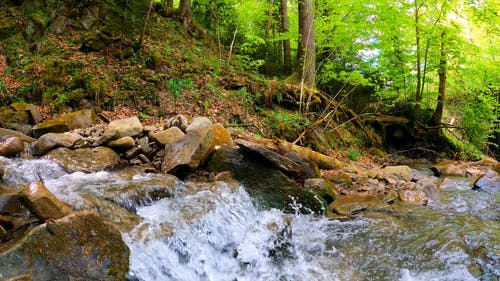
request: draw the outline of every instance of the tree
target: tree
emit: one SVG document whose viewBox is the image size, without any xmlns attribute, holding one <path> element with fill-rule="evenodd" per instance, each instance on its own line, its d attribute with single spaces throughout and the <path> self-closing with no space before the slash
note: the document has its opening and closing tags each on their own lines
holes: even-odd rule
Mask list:
<svg viewBox="0 0 500 281">
<path fill-rule="evenodd" d="M 288 36 L 289 28 L 288 10 L 287 5 L 287 0 L 281 0 L 280 3 L 280 32 L 286 36 Z M 283 54 L 283 60 L 284 70 L 283 70 L 285 74 L 290 74 L 291 72 L 291 55 L 290 40 L 291 39 L 287 38 L 282 40 Z"/>
<path fill-rule="evenodd" d="M 434 122 L 437 126 L 442 123 L 444 105 L 446 98 L 446 85 L 447 69 L 446 71 L 447 65 L 447 60 L 446 58 L 447 54 L 445 42 L 446 38 L 446 31 L 443 30 L 441 34 L 440 58 L 438 73 L 439 79 L 438 94 L 437 105 L 433 116 Z"/>
<path fill-rule="evenodd" d="M 188 30 L 192 29 L 193 23 L 193 16 L 191 4 L 191 0 L 180 0 L 179 3 L 179 9 L 178 9 L 180 17 L 185 29 Z"/>
<path fill-rule="evenodd" d="M 316 71 L 316 54 L 315 45 L 314 22 L 314 14 L 312 0 L 298 0 L 299 24 L 299 36 L 297 54 L 297 72 L 301 82 L 310 87 L 315 87 Z"/>
</svg>

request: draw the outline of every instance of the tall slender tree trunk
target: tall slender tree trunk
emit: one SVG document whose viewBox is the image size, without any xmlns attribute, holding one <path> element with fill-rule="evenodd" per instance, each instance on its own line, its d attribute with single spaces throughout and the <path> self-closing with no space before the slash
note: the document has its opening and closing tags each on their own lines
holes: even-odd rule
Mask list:
<svg viewBox="0 0 500 281">
<path fill-rule="evenodd" d="M 314 18 L 312 0 L 299 0 L 298 4 L 299 18 L 299 38 L 297 54 L 297 70 L 300 80 L 306 85 L 310 87 L 315 87 L 315 58 L 316 54 L 315 47 Z"/>
<path fill-rule="evenodd" d="M 286 39 L 282 40 L 283 56 L 284 73 L 287 75 L 291 73 L 291 56 L 290 39 Z M 280 28 L 280 32 L 283 34 L 287 34 L 289 30 L 289 24 L 287 4 L 287 0 L 281 0 L 280 5 L 280 17 L 281 21 Z"/>
<path fill-rule="evenodd" d="M 437 105 L 434 114 L 433 118 L 435 124 L 442 124 L 442 118 L 443 114 L 444 104 L 446 100 L 446 90 L 447 68 L 447 54 L 445 41 L 446 39 L 446 33 L 444 30 L 441 34 L 440 58 L 438 73 L 439 78 L 438 95 Z"/>
<path fill-rule="evenodd" d="M 273 17 L 273 12 L 274 0 L 269 0 L 268 6 L 267 17 L 265 24 L 265 31 L 264 38 L 266 45 L 266 58 L 265 71 L 267 75 L 271 74 L 272 70 L 272 66 L 274 63 L 274 56 L 271 56 L 271 52 L 273 52 L 273 48 L 270 41 L 271 28 Z"/>
<path fill-rule="evenodd" d="M 182 20 L 185 29 L 190 29 L 193 23 L 192 15 L 191 0 L 180 0 L 179 5 L 179 14 Z"/>
<path fill-rule="evenodd" d="M 422 93 L 421 89 L 422 85 L 421 70 L 421 55 L 420 30 L 419 21 L 420 17 L 419 12 L 421 5 L 419 7 L 418 0 L 414 0 L 415 10 L 414 15 L 415 25 L 416 47 L 416 54 L 417 66 L 416 64 L 417 72 L 417 77 L 416 90 L 415 101 L 418 103 L 422 101 Z"/>
</svg>

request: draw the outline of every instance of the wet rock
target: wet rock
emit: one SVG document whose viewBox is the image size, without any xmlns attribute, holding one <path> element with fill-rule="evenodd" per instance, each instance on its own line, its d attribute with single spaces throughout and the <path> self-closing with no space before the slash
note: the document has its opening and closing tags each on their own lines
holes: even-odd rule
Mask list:
<svg viewBox="0 0 500 281">
<path fill-rule="evenodd" d="M 57 133 L 63 133 L 74 129 L 81 128 L 85 128 L 89 127 L 96 122 L 98 118 L 94 111 L 90 109 L 84 109 L 67 114 L 36 125 L 33 127 L 32 132 L 33 136 L 38 137 L 50 132 Z"/>
<path fill-rule="evenodd" d="M 298 164 L 287 158 L 275 152 L 270 150 L 263 146 L 252 142 L 241 139 L 237 139 L 234 144 L 236 144 L 245 151 L 259 155 L 265 160 L 269 161 L 273 166 L 281 170 L 286 174 L 291 176 L 295 178 L 305 178 L 305 174 L 302 170 L 302 167 Z"/>
<path fill-rule="evenodd" d="M 323 214 L 324 210 L 323 202 L 312 193 L 302 188 L 267 161 L 262 161 L 260 156 L 256 157 L 255 154 L 244 153 L 241 149 L 230 147 L 225 145 L 214 152 L 208 163 L 208 170 L 215 173 L 227 171 L 231 172 L 236 180 L 242 183 L 251 197 L 255 199 L 258 205 L 264 208 L 274 208 L 294 213 L 295 212 Z"/>
<path fill-rule="evenodd" d="M 185 131 L 188 126 L 187 118 L 183 115 L 179 114 L 180 115 L 177 115 L 168 119 L 165 125 L 167 127 L 165 128 L 178 127 L 181 131 Z"/>
<path fill-rule="evenodd" d="M 453 164 L 449 164 L 445 166 L 440 170 L 440 175 L 443 176 L 465 176 L 466 172 L 466 170 Z"/>
<path fill-rule="evenodd" d="M 171 172 L 175 174 L 185 167 L 189 169 L 193 169 L 197 167 L 206 160 L 209 155 L 209 149 L 213 141 L 213 126 L 207 118 L 201 117 L 193 118 L 193 122 L 187 127 L 185 137 L 178 141 L 165 147 L 165 154 L 161 168 L 162 172 Z"/>
<path fill-rule="evenodd" d="M 143 131 L 143 127 L 139 119 L 135 116 L 129 118 L 111 121 L 108 125 L 105 130 L 104 135 L 111 136 L 111 139 L 116 139 L 128 136 L 132 137 L 138 135 Z"/>
<path fill-rule="evenodd" d="M 114 228 L 107 223 L 98 215 L 92 212 L 76 212 L 68 216 L 34 227 L 20 241 L 11 241 L 0 246 L 0 279 L 4 280 L 24 274 L 30 274 L 34 280 L 125 280 L 129 262 L 129 250 L 121 238 L 121 234 Z"/>
<path fill-rule="evenodd" d="M 28 184 L 19 192 L 21 202 L 38 218 L 41 220 L 52 219 L 59 219 L 72 213 L 72 211 L 69 207 L 59 200 L 40 182 Z"/>
<path fill-rule="evenodd" d="M 45 134 L 38 139 L 31 147 L 31 151 L 33 155 L 38 156 L 43 155 L 57 147 L 65 147 L 69 148 L 78 143 L 84 142 L 83 137 L 76 133 L 68 132 L 64 133 L 49 133 Z"/>
<path fill-rule="evenodd" d="M 132 148 L 135 146 L 135 142 L 133 138 L 129 136 L 128 136 L 117 139 L 109 141 L 106 145 L 107 146 L 116 150 L 121 151 L 127 150 Z"/>
<path fill-rule="evenodd" d="M 441 196 L 438 187 L 434 179 L 429 178 L 425 178 L 418 180 L 416 183 L 416 190 L 419 190 L 424 192 L 426 197 L 428 201 L 428 203 L 436 203 L 441 202 Z"/>
<path fill-rule="evenodd" d="M 71 173 L 78 171 L 87 172 L 93 172 L 113 168 L 119 164 L 120 158 L 116 152 L 109 148 L 105 147 L 85 148 L 72 150 L 70 149 L 61 147 L 51 151 L 43 157 L 58 163 L 68 172 Z"/>
<path fill-rule="evenodd" d="M 366 210 L 370 210 L 382 207 L 387 204 L 380 200 L 377 196 L 369 194 L 350 194 L 340 196 L 332 203 L 328 207 L 328 211 L 336 213 L 342 215 L 352 215 Z"/>
<path fill-rule="evenodd" d="M 179 128 L 174 126 L 166 130 L 161 131 L 152 133 L 149 134 L 152 139 L 163 145 L 172 144 L 183 139 L 185 135 Z"/>
<path fill-rule="evenodd" d="M 406 190 L 400 190 L 398 191 L 399 199 L 403 202 L 413 203 L 422 204 L 427 204 L 427 198 L 425 192 L 421 190 L 410 190 L 404 189 Z"/>
<path fill-rule="evenodd" d="M 383 178 L 387 180 L 389 182 L 396 180 L 397 181 L 411 181 L 412 179 L 412 170 L 410 167 L 403 165 L 399 166 L 389 166 L 385 167 L 381 170 L 383 174 Z"/>
<path fill-rule="evenodd" d="M 219 147 L 223 145 L 227 145 L 231 146 L 233 145 L 233 141 L 231 135 L 223 126 L 219 124 L 215 124 L 213 128 L 214 139 L 210 149 L 212 151 Z"/>
<path fill-rule="evenodd" d="M 9 137 L 3 141 L 0 142 L 0 156 L 8 156 L 6 157 L 15 156 L 24 151 L 24 145 L 22 139 L 21 139 L 17 137 Z"/>
<path fill-rule="evenodd" d="M 321 178 L 312 178 L 304 180 L 304 188 L 314 193 L 320 197 L 324 200 L 329 204 L 335 200 L 340 194 L 340 192 L 333 183 L 325 179 Z"/>
<path fill-rule="evenodd" d="M 474 188 L 477 189 L 491 190 L 492 191 L 498 189 L 500 189 L 500 176 L 496 171 L 492 170 L 488 170 L 485 175 L 478 179 L 474 184 Z"/>
<path fill-rule="evenodd" d="M 353 182 L 351 176 L 345 172 L 341 170 L 336 170 L 329 174 L 327 179 L 333 182 L 341 184 L 352 185 Z"/>
<path fill-rule="evenodd" d="M 0 139 L 5 139 L 8 137 L 15 137 L 19 138 L 24 141 L 30 143 L 31 143 L 37 140 L 35 139 L 23 134 L 16 131 L 11 130 L 3 128 L 0 128 Z"/>
</svg>

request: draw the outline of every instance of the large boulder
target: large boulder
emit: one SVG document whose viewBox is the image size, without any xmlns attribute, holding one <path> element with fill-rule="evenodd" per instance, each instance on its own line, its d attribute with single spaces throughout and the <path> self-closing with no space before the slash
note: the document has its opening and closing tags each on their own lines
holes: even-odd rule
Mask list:
<svg viewBox="0 0 500 281">
<path fill-rule="evenodd" d="M 31 151 L 33 155 L 38 156 L 43 155 L 57 147 L 65 147 L 69 148 L 76 144 L 85 142 L 84 141 L 83 137 L 76 133 L 68 132 L 64 133 L 49 133 L 45 134 L 38 139 L 31 147 Z"/>
<path fill-rule="evenodd" d="M 262 161 L 260 156 L 256 157 L 254 153 L 245 153 L 242 149 L 234 148 L 225 145 L 214 152 L 208 163 L 208 170 L 215 173 L 229 171 L 233 174 L 235 179 L 242 183 L 251 197 L 255 199 L 258 205 L 264 208 L 274 208 L 290 212 L 295 212 L 323 214 L 324 208 L 322 200 L 317 197 L 312 193 L 301 187 L 279 170 L 267 161 Z"/>
<path fill-rule="evenodd" d="M 110 139 L 116 139 L 129 136 L 132 137 L 140 134 L 143 130 L 143 126 L 138 118 L 139 117 L 134 116 L 129 118 L 111 121 L 108 125 L 105 130 L 104 135 L 110 137 Z"/>
<path fill-rule="evenodd" d="M 363 211 L 376 209 L 381 208 L 388 204 L 379 199 L 376 195 L 368 194 L 351 194 L 340 196 L 332 203 L 328 206 L 328 213 L 336 213 L 342 215 L 353 215 Z"/>
<path fill-rule="evenodd" d="M 85 128 L 89 127 L 96 122 L 98 118 L 94 111 L 90 109 L 85 109 L 76 111 L 47 121 L 36 125 L 33 127 L 32 132 L 33 136 L 38 138 L 44 134 L 51 132 L 56 133 L 63 133 L 74 129 L 81 128 Z"/>
<path fill-rule="evenodd" d="M 184 167 L 190 169 L 196 168 L 207 159 L 210 153 L 209 150 L 213 142 L 213 124 L 206 118 L 202 117 L 198 117 L 193 119 L 192 123 L 187 127 L 185 136 L 178 141 L 165 147 L 165 154 L 161 168 L 162 172 L 171 172 L 175 173 Z"/>
<path fill-rule="evenodd" d="M 0 142 L 0 156 L 15 156 L 20 153 L 24 151 L 24 145 L 22 139 L 21 139 L 17 137 L 10 137 Z"/>
<path fill-rule="evenodd" d="M 118 139 L 109 141 L 106 145 L 107 146 L 114 149 L 118 151 L 124 151 L 133 148 L 135 145 L 135 141 L 132 137 L 128 136 L 126 136 Z"/>
<path fill-rule="evenodd" d="M 32 104 L 30 104 L 22 102 L 11 103 L 11 107 L 17 111 L 23 111 L 27 113 L 29 118 L 29 123 L 34 125 L 35 124 L 40 123 L 43 119 L 43 117 L 40 111 Z"/>
<path fill-rule="evenodd" d="M 119 232 L 107 223 L 98 215 L 92 212 L 76 212 L 61 219 L 51 221 L 33 228 L 21 239 L 17 241 L 13 240 L 0 246 L 0 280 L 6 280 L 22 275 L 30 275 L 30 280 L 125 280 L 129 262 L 129 249 L 123 241 Z"/>
<path fill-rule="evenodd" d="M 19 138 L 24 141 L 30 143 L 31 143 L 37 140 L 36 139 L 28 136 L 19 132 L 3 128 L 0 128 L 0 139 L 5 139 L 9 137 L 15 137 Z"/>
<path fill-rule="evenodd" d="M 377 168 L 371 169 L 368 173 L 369 176 L 381 180 L 383 179 L 392 184 L 396 184 L 402 181 L 408 182 L 412 180 L 413 173 L 410 167 L 403 165 L 398 166 L 388 166 L 381 169 Z"/>
<path fill-rule="evenodd" d="M 64 147 L 61 147 L 51 151 L 43 157 L 49 159 L 50 159 L 63 167 L 67 172 L 72 173 L 77 171 L 88 172 L 93 172 L 113 168 L 119 164 L 120 158 L 116 152 L 109 148 L 105 147 L 85 148 L 72 150 Z"/>
<path fill-rule="evenodd" d="M 52 219 L 59 219 L 64 217 L 72 213 L 72 210 L 66 205 L 62 202 L 57 199 L 41 182 L 37 182 L 28 184 L 19 192 L 21 201 L 35 216 L 41 220 Z"/>
<path fill-rule="evenodd" d="M 478 179 L 474 184 L 474 188 L 477 189 L 491 190 L 492 191 L 498 189 L 500 189 L 500 175 L 496 172 L 493 170 L 488 170 L 485 175 Z"/>
<path fill-rule="evenodd" d="M 163 145 L 167 145 L 172 144 L 183 139 L 185 135 L 183 131 L 176 126 L 169 128 L 166 130 L 155 132 L 151 132 L 150 131 L 149 136 L 157 142 Z"/>
</svg>

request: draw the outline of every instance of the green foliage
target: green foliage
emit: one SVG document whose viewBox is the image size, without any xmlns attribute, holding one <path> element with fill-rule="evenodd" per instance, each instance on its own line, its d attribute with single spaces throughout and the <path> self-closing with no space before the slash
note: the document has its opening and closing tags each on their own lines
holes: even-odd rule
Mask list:
<svg viewBox="0 0 500 281">
<path fill-rule="evenodd" d="M 354 161 L 358 161 L 359 159 L 359 151 L 355 149 L 348 149 L 347 156 L 350 160 Z"/>
<path fill-rule="evenodd" d="M 279 109 L 271 111 L 265 119 L 271 128 L 273 133 L 282 137 L 290 141 L 292 141 L 309 126 L 312 124 L 311 120 L 297 112 Z"/>
<path fill-rule="evenodd" d="M 170 94 L 171 94 L 174 99 L 174 104 L 176 107 L 177 101 L 178 99 L 183 97 L 183 90 L 189 90 L 193 88 L 194 86 L 193 81 L 190 79 L 185 79 L 175 78 L 173 79 L 172 79 L 167 82 L 167 86 Z"/>
<path fill-rule="evenodd" d="M 149 7 L 149 0 L 106 0 L 107 15 L 106 17 L 105 28 L 106 32 L 112 35 L 118 35 L 122 38 L 132 38 L 139 33 L 136 32 L 144 25 L 144 19 Z"/>
</svg>

